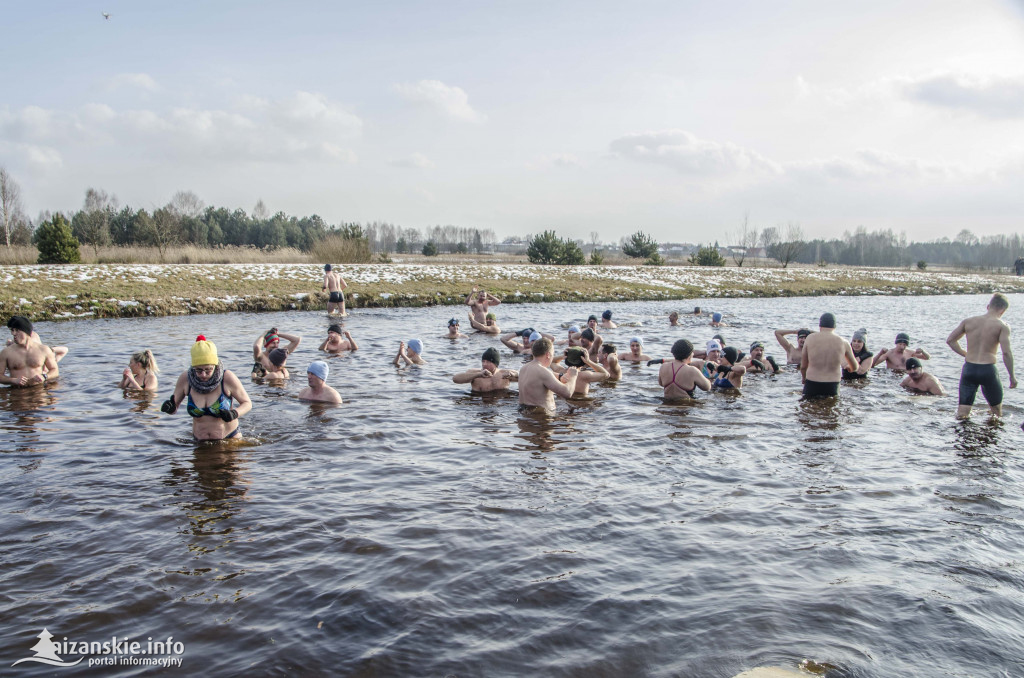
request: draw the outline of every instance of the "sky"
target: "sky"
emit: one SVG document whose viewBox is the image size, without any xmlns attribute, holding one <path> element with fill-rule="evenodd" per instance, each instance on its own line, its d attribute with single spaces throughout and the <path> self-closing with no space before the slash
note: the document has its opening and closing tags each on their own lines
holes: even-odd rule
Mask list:
<svg viewBox="0 0 1024 678">
<path fill-rule="evenodd" d="M 979 236 L 1024 232 L 1024 0 L 793 1 L 544 2 L 194 2 L 76 1 L 7 3 L 0 53 L 5 72 L 0 101 L 0 163 L 19 184 L 26 213 L 79 210 L 90 186 L 115 195 L 121 204 L 152 210 L 188 189 L 208 204 L 251 211 L 259 199 L 272 212 L 322 216 L 328 223 L 384 221 L 416 229 L 441 224 L 493 229 L 500 238 L 552 229 L 564 237 L 611 242 L 640 229 L 662 242 L 735 242 L 741 228 L 798 225 L 807 238 L 836 238 L 860 226 L 904 233 L 913 241 L 955 236 L 964 228 Z"/>
</svg>

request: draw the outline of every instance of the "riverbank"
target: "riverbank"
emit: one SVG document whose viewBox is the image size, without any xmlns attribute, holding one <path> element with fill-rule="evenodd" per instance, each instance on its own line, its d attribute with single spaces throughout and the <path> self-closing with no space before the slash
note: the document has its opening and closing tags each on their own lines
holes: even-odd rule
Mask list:
<svg viewBox="0 0 1024 678">
<path fill-rule="evenodd" d="M 919 295 L 1024 292 L 1024 278 L 1009 275 L 842 268 L 724 268 L 623 266 L 556 267 L 527 265 L 449 264 L 354 264 L 335 267 L 349 283 L 347 299 L 349 308 L 440 305 L 462 303 L 473 285 L 480 285 L 505 302 L 670 300 L 674 299 L 843 295 Z M 23 314 L 36 321 L 104 317 L 140 317 L 244 311 L 251 312 L 324 309 L 327 295 L 321 291 L 322 269 L 315 264 L 279 264 L 141 265 L 91 264 L 55 266 L 0 266 L 0 316 Z"/>
</svg>

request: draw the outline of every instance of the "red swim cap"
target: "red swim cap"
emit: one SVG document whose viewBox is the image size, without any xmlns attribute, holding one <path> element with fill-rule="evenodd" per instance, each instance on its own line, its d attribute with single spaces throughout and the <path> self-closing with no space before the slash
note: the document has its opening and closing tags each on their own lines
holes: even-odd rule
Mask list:
<svg viewBox="0 0 1024 678">
<path fill-rule="evenodd" d="M 199 341 L 206 341 L 206 337 L 203 335 L 198 335 L 196 339 L 197 343 Z"/>
</svg>

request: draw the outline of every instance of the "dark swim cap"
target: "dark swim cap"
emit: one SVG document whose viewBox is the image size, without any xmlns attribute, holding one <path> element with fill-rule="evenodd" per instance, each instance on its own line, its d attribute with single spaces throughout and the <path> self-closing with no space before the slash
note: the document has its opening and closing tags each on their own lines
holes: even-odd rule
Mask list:
<svg viewBox="0 0 1024 678">
<path fill-rule="evenodd" d="M 602 318 L 608 320 L 612 319 L 612 312 L 609 310 L 605 310 L 602 314 Z"/>
<path fill-rule="evenodd" d="M 683 360 L 692 355 L 694 347 L 690 341 L 686 339 L 680 339 L 675 342 L 671 348 L 671 352 L 674 358 L 678 360 Z"/>
<path fill-rule="evenodd" d="M 830 328 L 835 329 L 836 325 L 836 320 L 834 314 L 828 312 L 821 315 L 819 322 L 819 327 L 826 328 Z"/>
<path fill-rule="evenodd" d="M 585 349 L 578 347 L 571 347 L 567 349 L 565 360 L 565 365 L 572 367 L 580 367 L 584 365 L 583 356 L 587 353 Z"/>
<path fill-rule="evenodd" d="M 922 363 L 916 358 L 907 358 L 905 368 L 906 366 L 906 370 L 923 367 Z"/>
<path fill-rule="evenodd" d="M 595 341 L 595 334 L 593 330 L 587 327 L 581 334 L 581 339 L 585 339 L 592 342 Z"/>
<path fill-rule="evenodd" d="M 534 330 L 533 328 L 525 328 L 518 333 L 521 337 L 525 338 L 529 338 L 533 334 Z"/>
<path fill-rule="evenodd" d="M 737 348 L 730 346 L 726 346 L 722 351 L 723 356 L 729 363 L 734 364 L 739 361 L 739 354 Z"/>
<path fill-rule="evenodd" d="M 500 353 L 495 347 L 490 347 L 483 352 L 482 359 L 491 362 L 497 367 L 500 363 Z"/>
<path fill-rule="evenodd" d="M 12 330 L 16 329 L 30 335 L 33 331 L 33 325 L 25 316 L 12 316 L 7 323 L 7 327 Z"/>
<path fill-rule="evenodd" d="M 325 264 L 324 269 L 327 273 L 328 272 L 332 270 L 332 265 L 330 264 Z"/>
<path fill-rule="evenodd" d="M 588 323 L 590 320 L 594 320 L 594 321 L 598 320 L 597 316 L 595 315 L 590 315 L 588 318 Z"/>
<path fill-rule="evenodd" d="M 805 338 L 811 334 L 812 334 L 812 331 L 808 329 L 804 328 L 803 328 L 799 330 L 798 329 L 797 336 L 798 338 L 803 337 Z"/>
<path fill-rule="evenodd" d="M 895 343 L 905 343 L 909 345 L 910 341 L 910 337 L 908 333 L 902 332 L 897 334 L 895 341 Z"/>
<path fill-rule="evenodd" d="M 272 364 L 278 367 L 284 365 L 288 355 L 287 351 L 283 349 L 278 348 L 269 352 L 268 357 Z"/>
<path fill-rule="evenodd" d="M 343 332 L 342 327 L 338 324 L 333 324 L 328 328 L 328 332 L 332 332 L 336 333 L 340 335 L 344 333 Z"/>
</svg>

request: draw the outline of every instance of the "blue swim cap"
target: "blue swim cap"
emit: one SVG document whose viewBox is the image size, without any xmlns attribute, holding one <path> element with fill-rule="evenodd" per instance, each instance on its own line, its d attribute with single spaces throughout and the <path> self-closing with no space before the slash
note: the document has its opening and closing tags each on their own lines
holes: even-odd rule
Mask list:
<svg viewBox="0 0 1024 678">
<path fill-rule="evenodd" d="M 423 350 L 423 342 L 419 339 L 410 339 L 407 343 L 408 348 L 417 354 L 421 354 Z"/>
<path fill-rule="evenodd" d="M 539 331 L 535 331 L 530 335 L 529 340 L 531 343 L 534 342 L 539 341 L 542 337 L 541 333 L 537 332 Z"/>
<path fill-rule="evenodd" d="M 322 380 L 326 381 L 329 373 L 329 367 L 327 363 L 323 361 L 317 360 L 311 362 L 307 369 L 307 372 L 314 375 Z"/>
<path fill-rule="evenodd" d="M 712 316 L 712 320 L 715 322 L 719 322 L 723 319 L 723 314 L 720 312 L 714 312 Z"/>
<path fill-rule="evenodd" d="M 580 328 L 576 325 L 572 325 L 568 330 L 569 332 L 574 333 L 578 333 L 580 332 Z"/>
</svg>

